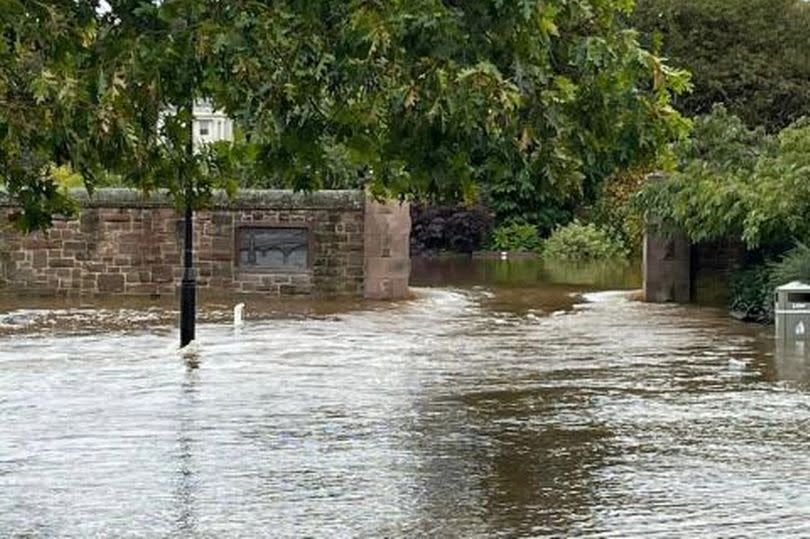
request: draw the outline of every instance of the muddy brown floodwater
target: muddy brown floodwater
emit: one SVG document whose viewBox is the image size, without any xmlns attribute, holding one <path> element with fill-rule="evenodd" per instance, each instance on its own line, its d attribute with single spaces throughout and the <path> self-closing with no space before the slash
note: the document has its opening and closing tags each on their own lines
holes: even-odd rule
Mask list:
<svg viewBox="0 0 810 539">
<path fill-rule="evenodd" d="M 227 322 L 229 302 L 207 304 L 196 356 L 183 358 L 175 352 L 174 312 L 152 303 L 73 305 L 5 299 L 0 313 L 0 536 L 39 537 L 740 537 L 810 537 L 810 376 L 804 351 L 793 347 L 774 349 L 769 328 L 747 326 L 726 318 L 721 310 L 631 302 L 620 289 L 638 286 L 634 272 L 580 274 L 539 268 L 535 264 L 464 260 L 415 264 L 415 299 L 397 304 L 248 302 L 246 326 L 236 332 Z"/>
</svg>

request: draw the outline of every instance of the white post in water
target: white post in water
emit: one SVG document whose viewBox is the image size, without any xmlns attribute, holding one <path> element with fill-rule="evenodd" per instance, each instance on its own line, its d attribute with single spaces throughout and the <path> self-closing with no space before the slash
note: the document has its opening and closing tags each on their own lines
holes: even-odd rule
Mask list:
<svg viewBox="0 0 810 539">
<path fill-rule="evenodd" d="M 244 303 L 239 303 L 234 307 L 233 314 L 233 322 L 234 328 L 239 328 L 244 325 L 243 318 L 243 313 L 245 305 Z"/>
</svg>

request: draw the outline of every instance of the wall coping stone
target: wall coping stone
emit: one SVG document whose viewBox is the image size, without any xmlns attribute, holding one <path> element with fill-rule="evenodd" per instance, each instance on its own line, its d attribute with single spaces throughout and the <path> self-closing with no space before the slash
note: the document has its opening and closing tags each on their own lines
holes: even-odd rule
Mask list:
<svg viewBox="0 0 810 539">
<path fill-rule="evenodd" d="M 215 191 L 210 205 L 205 209 L 286 209 L 308 210 L 315 209 L 363 211 L 366 197 L 362 190 L 323 190 L 308 192 L 297 192 L 290 190 L 265 190 L 241 189 L 230 199 L 224 191 Z M 167 191 L 159 191 L 147 195 L 138 190 L 126 188 L 105 188 L 96 190 L 91 197 L 83 188 L 69 190 L 70 196 L 76 200 L 82 208 L 175 208 L 174 200 Z M 6 192 L 0 191 L 0 207 L 18 207 L 16 203 Z"/>
</svg>

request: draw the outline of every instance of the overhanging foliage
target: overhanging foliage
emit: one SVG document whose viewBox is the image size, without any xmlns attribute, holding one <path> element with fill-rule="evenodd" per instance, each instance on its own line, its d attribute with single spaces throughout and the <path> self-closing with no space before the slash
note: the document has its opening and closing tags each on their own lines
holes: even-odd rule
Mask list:
<svg viewBox="0 0 810 539">
<path fill-rule="evenodd" d="M 665 181 L 648 184 L 637 201 L 646 210 L 682 228 L 695 242 L 724 238 L 738 238 L 752 248 L 773 244 L 791 244 L 795 239 L 806 240 L 810 235 L 810 221 L 806 218 L 810 212 L 810 120 L 803 119 L 782 130 L 778 135 L 767 135 L 761 130 L 749 130 L 738 117 L 729 114 L 723 107 L 715 107 L 713 114 L 697 119 L 692 139 L 679 147 L 680 168 Z"/>
<path fill-rule="evenodd" d="M 489 197 L 502 217 L 541 222 L 543 207 L 558 208 L 596 192 L 599 182 L 617 170 L 658 159 L 669 142 L 682 136 L 688 123 L 669 106 L 672 93 L 686 90 L 689 78 L 639 46 L 635 33 L 623 24 L 634 3 L 628 0 L 515 1 L 355 0 L 204 1 L 200 0 L 112 0 L 104 11 L 93 1 L 28 2 L 9 0 L 0 4 L 4 48 L 0 52 L 0 164 L 6 189 L 25 202 L 19 223 L 27 229 L 47 226 L 52 212 L 70 209 L 46 171 L 52 165 L 70 164 L 91 188 L 105 170 L 121 176 L 126 183 L 145 189 L 167 188 L 179 198 L 203 204 L 214 187 L 234 188 L 236 175 L 271 178 L 294 189 L 316 189 L 360 178 L 373 192 L 390 196 L 453 201 Z M 237 145 L 222 144 L 194 157 L 188 153 L 188 103 L 195 98 L 210 99 L 237 121 L 245 138 Z"/>
</svg>

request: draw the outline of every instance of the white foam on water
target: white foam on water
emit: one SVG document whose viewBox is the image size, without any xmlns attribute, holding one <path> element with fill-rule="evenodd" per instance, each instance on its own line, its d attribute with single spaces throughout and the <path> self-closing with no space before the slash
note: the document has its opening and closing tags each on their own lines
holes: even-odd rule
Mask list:
<svg viewBox="0 0 810 539">
<path fill-rule="evenodd" d="M 199 356 L 202 350 L 202 347 L 199 342 L 195 340 L 190 343 L 186 346 L 181 348 L 174 346 L 172 348 L 179 357 L 187 358 L 195 358 Z"/>
<path fill-rule="evenodd" d="M 584 300 L 590 303 L 620 303 L 629 301 L 630 291 L 622 290 L 617 291 L 604 291 L 585 293 L 580 295 Z"/>
</svg>

